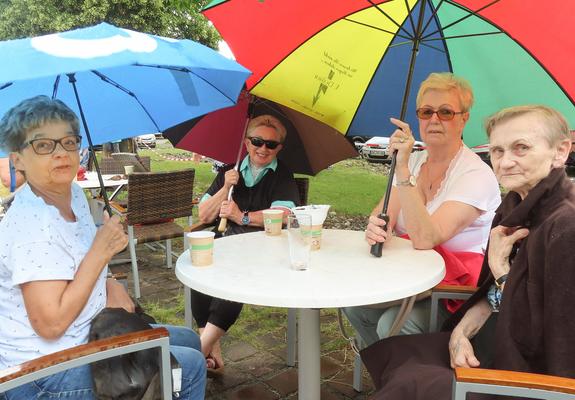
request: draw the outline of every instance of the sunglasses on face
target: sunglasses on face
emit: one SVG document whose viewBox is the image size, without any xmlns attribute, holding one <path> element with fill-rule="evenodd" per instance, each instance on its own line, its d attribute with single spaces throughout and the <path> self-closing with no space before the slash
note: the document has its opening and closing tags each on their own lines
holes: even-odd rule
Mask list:
<svg viewBox="0 0 575 400">
<path fill-rule="evenodd" d="M 434 110 L 430 108 L 420 108 L 416 110 L 417 117 L 422 120 L 428 120 L 432 118 L 433 114 L 437 114 L 438 118 L 443 121 L 448 121 L 453 119 L 457 114 L 461 114 L 466 113 L 462 111 L 460 112 L 456 112 L 450 109 L 442 108 L 438 110 Z"/>
<path fill-rule="evenodd" d="M 271 150 L 276 149 L 278 145 L 282 144 L 281 143 L 277 141 L 269 140 L 265 140 L 261 138 L 257 137 L 248 137 L 248 138 L 253 146 L 257 147 L 261 147 L 265 144 L 266 147 Z"/>
<path fill-rule="evenodd" d="M 30 145 L 36 154 L 41 155 L 46 155 L 51 154 L 55 151 L 57 144 L 60 144 L 63 149 L 70 152 L 79 150 L 81 143 L 81 136 L 77 135 L 69 135 L 57 140 L 55 139 L 44 138 L 34 139 L 27 142 L 22 146 L 22 150 L 29 145 Z"/>
</svg>

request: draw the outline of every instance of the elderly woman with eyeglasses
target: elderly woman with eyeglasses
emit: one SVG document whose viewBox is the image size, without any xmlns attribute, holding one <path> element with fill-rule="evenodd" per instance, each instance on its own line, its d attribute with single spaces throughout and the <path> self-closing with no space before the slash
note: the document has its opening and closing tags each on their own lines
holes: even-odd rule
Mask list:
<svg viewBox="0 0 575 400">
<path fill-rule="evenodd" d="M 276 157 L 283 147 L 287 131 L 282 122 L 272 115 L 261 115 L 249 121 L 244 142 L 248 154 L 241 162 L 237 172 L 232 164 L 221 170 L 199 203 L 199 216 L 202 223 L 218 223 L 220 218 L 228 218 L 228 227 L 223 235 L 230 235 L 263 230 L 264 223 L 262 211 L 271 208 L 279 208 L 284 210 L 284 220 L 292 207 L 298 206 L 299 198 L 297 187 L 292 172 Z M 223 364 L 220 346 L 220 339 L 239 316 L 243 305 L 239 303 L 222 300 L 192 290 L 192 312 L 199 327 L 203 353 L 206 357 L 208 368 L 221 371 Z M 228 201 L 228 191 L 234 185 L 233 198 Z"/>
<path fill-rule="evenodd" d="M 87 342 L 91 321 L 105 307 L 120 307 L 132 312 L 135 307 L 121 283 L 107 278 L 107 265 L 111 258 L 126 247 L 128 240 L 118 216 L 106 217 L 102 226 L 96 230 L 83 190 L 73 182 L 79 166 L 79 150 L 81 143 L 78 120 L 74 112 L 62 102 L 45 96 L 39 96 L 23 101 L 8 111 L 0 121 L 0 148 L 8 152 L 17 170 L 25 175 L 27 183 L 17 192 L 12 205 L 0 223 L 0 369 L 12 367 L 32 359 L 82 344 Z M 27 399 L 61 397 L 72 399 L 95 399 L 90 367 L 86 365 L 55 374 L 5 392 L 0 397 L 7 399 Z M 199 350 L 200 345 L 198 336 L 186 327 L 167 327 L 170 333 L 171 351 L 182 367 L 182 390 L 177 397 L 181 399 L 203 399 L 205 390 L 205 361 Z"/>
<path fill-rule="evenodd" d="M 416 101 L 420 135 L 426 146 L 425 150 L 412 153 L 414 139 L 409 124 L 394 118 L 389 119 L 397 128 L 390 138 L 390 151 L 397 151 L 396 167 L 388 210 L 389 225 L 376 216 L 382 211 L 383 200 L 374 208 L 366 230 L 366 240 L 370 245 L 387 240 L 392 234 L 408 236 L 416 249 L 435 249 L 445 258 L 447 271 L 444 283 L 464 285 L 476 285 L 494 213 L 500 202 L 500 191 L 493 171 L 462 142 L 463 131 L 468 120 L 473 102 L 473 94 L 470 86 L 465 80 L 450 73 L 433 73 L 421 84 Z M 387 336 L 399 310 L 398 306 L 377 305 L 373 307 L 351 307 L 343 310 L 366 346 Z M 416 303 L 401 331 L 402 335 L 428 331 L 430 302 L 428 298 Z M 445 319 L 461 303 L 448 303 L 440 308 L 441 317 Z"/>
</svg>

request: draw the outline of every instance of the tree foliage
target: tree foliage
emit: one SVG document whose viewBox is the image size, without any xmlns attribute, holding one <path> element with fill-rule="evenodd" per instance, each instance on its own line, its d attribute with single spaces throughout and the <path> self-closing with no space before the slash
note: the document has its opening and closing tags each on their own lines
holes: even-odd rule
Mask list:
<svg viewBox="0 0 575 400">
<path fill-rule="evenodd" d="M 201 8 L 207 4 L 209 0 L 40 0 L 0 0 L 0 40 L 23 38 L 89 26 L 102 22 L 107 22 L 117 26 L 158 35 L 181 39 L 185 38 L 197 41 L 215 49 L 220 38 L 217 32 L 200 12 Z"/>
</svg>

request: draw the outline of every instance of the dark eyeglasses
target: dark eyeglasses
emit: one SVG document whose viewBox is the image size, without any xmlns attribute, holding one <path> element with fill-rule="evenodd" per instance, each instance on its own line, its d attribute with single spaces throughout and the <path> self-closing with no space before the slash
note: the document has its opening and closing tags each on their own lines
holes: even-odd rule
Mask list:
<svg viewBox="0 0 575 400">
<path fill-rule="evenodd" d="M 248 138 L 253 146 L 258 147 L 262 147 L 265 143 L 265 146 L 269 149 L 273 150 L 273 149 L 277 148 L 277 146 L 281 144 L 280 142 L 271 140 L 265 140 L 261 138 L 257 137 L 248 137 Z"/>
<path fill-rule="evenodd" d="M 443 121 L 448 121 L 453 119 L 457 114 L 461 114 L 466 113 L 462 111 L 460 112 L 456 112 L 452 110 L 446 108 L 442 108 L 436 111 L 430 108 L 420 108 L 416 110 L 417 118 L 424 120 L 428 120 L 432 118 L 433 114 L 437 114 L 438 118 Z"/>
<path fill-rule="evenodd" d="M 21 149 L 23 149 L 29 145 L 31 145 L 35 153 L 39 155 L 46 155 L 51 154 L 55 151 L 57 144 L 60 144 L 63 149 L 70 152 L 80 150 L 81 140 L 82 139 L 80 135 L 70 135 L 57 140 L 55 139 L 44 138 L 34 139 L 27 142 L 23 145 Z"/>
</svg>

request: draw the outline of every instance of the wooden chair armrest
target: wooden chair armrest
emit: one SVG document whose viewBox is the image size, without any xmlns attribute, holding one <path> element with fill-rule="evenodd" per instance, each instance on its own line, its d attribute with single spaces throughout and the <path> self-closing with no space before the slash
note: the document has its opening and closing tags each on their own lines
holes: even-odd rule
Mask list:
<svg viewBox="0 0 575 400">
<path fill-rule="evenodd" d="M 575 394 L 575 379 L 539 374 L 511 371 L 476 368 L 455 368 L 456 382 L 461 382 L 482 384 L 506 386 L 545 390 L 571 394 Z"/>
<path fill-rule="evenodd" d="M 462 293 L 467 293 L 471 295 L 472 294 L 477 290 L 477 286 L 466 286 L 454 285 L 440 284 L 435 286 L 432 290 L 434 292 L 439 292 Z"/>
<path fill-rule="evenodd" d="M 5 369 L 0 371 L 0 384 L 28 374 L 65 362 L 70 361 L 107 350 L 110 350 L 165 337 L 170 337 L 166 328 L 160 327 L 152 329 L 130 333 L 91 342 L 34 359 L 16 366 Z"/>
</svg>

